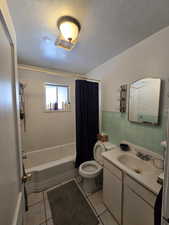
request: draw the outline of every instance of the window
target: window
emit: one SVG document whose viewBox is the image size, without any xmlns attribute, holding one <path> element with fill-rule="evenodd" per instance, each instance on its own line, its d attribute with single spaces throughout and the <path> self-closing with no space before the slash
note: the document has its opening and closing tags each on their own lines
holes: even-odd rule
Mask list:
<svg viewBox="0 0 169 225">
<path fill-rule="evenodd" d="M 69 87 L 65 85 L 47 84 L 45 84 L 45 106 L 47 111 L 70 111 L 69 93 Z"/>
</svg>

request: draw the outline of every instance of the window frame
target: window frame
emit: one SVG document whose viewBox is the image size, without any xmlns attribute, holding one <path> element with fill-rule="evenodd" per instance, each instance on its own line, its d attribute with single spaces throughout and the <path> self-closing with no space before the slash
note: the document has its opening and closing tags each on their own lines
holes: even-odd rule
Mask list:
<svg viewBox="0 0 169 225">
<path fill-rule="evenodd" d="M 46 86 L 49 85 L 53 86 L 66 87 L 68 89 L 67 96 L 68 101 L 70 104 L 71 105 L 70 90 L 70 86 L 66 84 L 62 84 L 49 82 L 45 82 L 43 86 L 44 86 L 44 94 L 43 92 L 44 98 L 44 109 L 46 110 L 43 110 L 47 113 L 60 112 L 69 112 L 72 110 L 67 110 L 69 111 L 61 109 L 55 110 L 50 110 L 46 109 Z"/>
</svg>

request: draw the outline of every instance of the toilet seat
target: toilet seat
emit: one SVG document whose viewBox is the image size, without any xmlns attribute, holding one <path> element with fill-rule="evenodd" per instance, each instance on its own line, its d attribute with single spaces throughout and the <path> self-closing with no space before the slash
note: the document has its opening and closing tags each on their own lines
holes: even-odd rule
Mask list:
<svg viewBox="0 0 169 225">
<path fill-rule="evenodd" d="M 93 193 L 101 188 L 103 180 L 102 176 L 103 164 L 103 159 L 102 154 L 103 152 L 111 150 L 117 146 L 115 146 L 108 142 L 105 142 L 97 141 L 93 149 L 94 160 L 88 161 L 85 162 L 80 165 L 79 169 L 79 173 L 82 178 L 82 186 L 87 193 Z"/>
<path fill-rule="evenodd" d="M 79 173 L 82 177 L 89 178 L 93 178 L 97 176 L 99 175 L 97 174 L 100 174 L 102 170 L 102 166 L 100 164 L 93 160 L 89 161 L 87 161 L 81 164 L 79 168 Z"/>
</svg>

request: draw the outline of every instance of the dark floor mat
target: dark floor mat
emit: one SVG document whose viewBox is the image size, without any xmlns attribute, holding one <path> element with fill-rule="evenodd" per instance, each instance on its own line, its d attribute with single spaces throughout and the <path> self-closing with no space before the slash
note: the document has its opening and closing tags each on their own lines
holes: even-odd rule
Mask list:
<svg viewBox="0 0 169 225">
<path fill-rule="evenodd" d="M 49 203 L 51 209 L 53 220 L 54 225 L 97 225 L 99 222 L 96 216 L 92 210 L 90 206 L 80 190 L 79 189 L 75 181 L 70 181 L 70 182 L 56 188 L 48 192 L 47 192 Z"/>
</svg>

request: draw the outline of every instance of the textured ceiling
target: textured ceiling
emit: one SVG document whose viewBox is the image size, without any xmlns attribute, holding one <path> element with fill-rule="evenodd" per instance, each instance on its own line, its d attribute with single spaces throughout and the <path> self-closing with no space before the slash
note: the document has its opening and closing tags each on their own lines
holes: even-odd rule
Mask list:
<svg viewBox="0 0 169 225">
<path fill-rule="evenodd" d="M 148 36 L 169 25 L 169 0 L 7 0 L 14 23 L 17 34 L 18 54 L 19 63 L 44 67 L 54 69 L 59 69 L 83 74 L 88 72 L 97 66 L 103 63 L 110 58 L 119 54 L 131 46 L 142 40 Z M 64 50 L 56 47 L 54 43 L 58 34 L 56 27 L 56 22 L 62 15 L 69 15 L 75 17 L 80 21 L 82 28 L 77 46 L 70 52 Z"/>
</svg>

